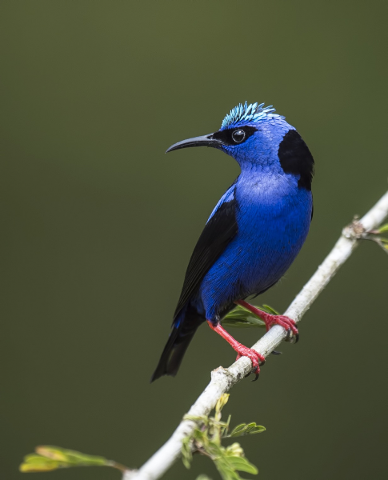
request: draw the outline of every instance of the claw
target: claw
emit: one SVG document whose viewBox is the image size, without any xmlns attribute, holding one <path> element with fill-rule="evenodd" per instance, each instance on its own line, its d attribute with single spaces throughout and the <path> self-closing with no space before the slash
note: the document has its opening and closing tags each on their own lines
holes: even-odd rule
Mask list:
<svg viewBox="0 0 388 480">
<path fill-rule="evenodd" d="M 287 330 L 287 332 L 286 341 L 290 342 L 292 344 L 296 344 L 299 340 L 299 333 L 294 333 L 291 329 L 291 328 Z"/>
<path fill-rule="evenodd" d="M 236 361 L 243 356 L 244 356 L 248 357 L 251 361 L 253 367 L 252 372 L 256 372 L 257 377 L 260 371 L 260 367 L 265 364 L 266 361 L 264 356 L 263 356 L 256 351 L 247 347 L 243 345 L 239 344 L 234 346 L 234 347 L 238 354 L 237 353 Z"/>
</svg>

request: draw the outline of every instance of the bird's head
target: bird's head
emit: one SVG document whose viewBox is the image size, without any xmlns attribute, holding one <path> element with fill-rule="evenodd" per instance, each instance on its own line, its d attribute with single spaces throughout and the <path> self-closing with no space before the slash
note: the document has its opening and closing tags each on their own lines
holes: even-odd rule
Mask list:
<svg viewBox="0 0 388 480">
<path fill-rule="evenodd" d="M 219 149 L 230 155 L 238 162 L 242 169 L 256 167 L 278 171 L 283 174 L 289 174 L 297 176 L 299 185 L 310 190 L 314 163 L 313 158 L 307 146 L 295 129 L 287 123 L 284 117 L 275 113 L 275 109 L 271 106 L 256 103 L 248 105 L 246 101 L 244 105 L 240 104 L 232 109 L 223 119 L 221 127 L 217 132 L 184 140 L 171 146 L 167 152 L 183 148 L 199 146 L 205 146 Z"/>
</svg>

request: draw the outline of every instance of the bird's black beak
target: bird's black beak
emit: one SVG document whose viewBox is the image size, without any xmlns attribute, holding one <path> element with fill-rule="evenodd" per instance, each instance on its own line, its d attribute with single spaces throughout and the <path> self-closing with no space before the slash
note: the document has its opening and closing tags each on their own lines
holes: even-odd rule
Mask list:
<svg viewBox="0 0 388 480">
<path fill-rule="evenodd" d="M 221 147 L 222 143 L 221 141 L 213 137 L 214 133 L 187 139 L 180 142 L 176 143 L 167 149 L 166 153 L 176 150 L 184 148 L 202 146 L 212 147 L 219 148 Z"/>
</svg>

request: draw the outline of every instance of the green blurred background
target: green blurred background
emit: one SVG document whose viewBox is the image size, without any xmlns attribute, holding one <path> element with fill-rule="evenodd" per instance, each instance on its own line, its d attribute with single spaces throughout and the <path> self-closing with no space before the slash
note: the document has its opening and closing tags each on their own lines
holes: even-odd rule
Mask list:
<svg viewBox="0 0 388 480">
<path fill-rule="evenodd" d="M 315 216 L 306 246 L 281 283 L 258 300 L 283 311 L 320 263 L 355 213 L 364 214 L 387 189 L 387 1 L 212 1 L 0 1 L 1 103 L 2 289 L 0 456 L 1 478 L 11 480 L 25 478 L 17 469 L 22 457 L 39 444 L 54 444 L 104 456 L 138 468 L 167 438 L 209 380 L 210 369 L 233 362 L 234 354 L 228 345 L 204 326 L 198 331 L 176 379 L 164 378 L 151 385 L 149 380 L 167 338 L 189 256 L 213 205 L 239 172 L 232 158 L 212 149 L 190 149 L 165 156 L 164 150 L 176 141 L 217 130 L 225 114 L 240 101 L 272 103 L 299 130 L 317 160 L 314 185 Z M 249 459 L 259 467 L 261 479 L 387 479 L 386 453 L 387 412 L 386 321 L 388 258 L 374 243 L 363 243 L 304 317 L 299 345 L 282 345 L 283 356 L 270 358 L 257 384 L 247 380 L 235 387 L 225 413 L 232 413 L 232 423 L 255 421 L 267 427 L 267 433 L 240 441 Z M 103 469 L 76 469 L 33 475 L 34 479 L 119 479 L 118 471 Z M 194 480 L 201 471 L 218 478 L 208 458 L 196 458 L 189 472 L 178 462 L 165 478 Z M 251 345 L 262 331 L 233 329 L 233 335 Z"/>
</svg>

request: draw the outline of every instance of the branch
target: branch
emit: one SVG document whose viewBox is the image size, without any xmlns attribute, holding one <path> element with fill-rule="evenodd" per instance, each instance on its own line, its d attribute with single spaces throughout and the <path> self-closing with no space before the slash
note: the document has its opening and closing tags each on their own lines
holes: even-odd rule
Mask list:
<svg viewBox="0 0 388 480">
<path fill-rule="evenodd" d="M 285 314 L 297 322 L 299 321 L 341 266 L 349 257 L 358 244 L 357 240 L 365 238 L 368 231 L 377 228 L 388 214 L 388 191 L 365 216 L 344 229 L 341 236 L 327 257 L 288 308 Z M 208 415 L 211 411 L 222 394 L 227 392 L 238 382 L 251 372 L 252 368 L 251 361 L 246 357 L 242 357 L 227 369 L 220 367 L 211 372 L 211 381 L 188 412 L 189 415 L 196 416 Z M 164 474 L 180 456 L 182 440 L 194 430 L 195 422 L 183 420 L 168 441 L 136 472 L 128 472 L 124 474 L 123 480 L 156 480 Z M 287 334 L 284 328 L 275 325 L 257 342 L 251 347 L 266 357 L 280 344 Z"/>
</svg>

